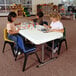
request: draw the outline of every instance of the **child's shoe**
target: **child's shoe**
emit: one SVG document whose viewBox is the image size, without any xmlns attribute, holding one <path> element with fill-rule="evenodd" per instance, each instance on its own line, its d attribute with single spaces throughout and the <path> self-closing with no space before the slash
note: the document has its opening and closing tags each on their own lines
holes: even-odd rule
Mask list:
<svg viewBox="0 0 76 76">
<path fill-rule="evenodd" d="M 53 51 L 53 53 L 56 53 L 58 51 L 58 47 L 56 47 Z"/>
<path fill-rule="evenodd" d="M 19 55 L 22 53 L 19 51 L 18 54 Z"/>
</svg>

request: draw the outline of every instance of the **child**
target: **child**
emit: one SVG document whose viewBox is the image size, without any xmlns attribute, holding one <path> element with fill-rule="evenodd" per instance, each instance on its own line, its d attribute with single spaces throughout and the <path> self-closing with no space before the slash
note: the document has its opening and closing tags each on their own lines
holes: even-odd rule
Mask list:
<svg viewBox="0 0 76 76">
<path fill-rule="evenodd" d="M 42 11 L 41 11 L 37 13 L 36 19 L 33 19 L 34 22 L 40 25 L 47 25 L 49 24 L 45 21 L 43 21 L 43 17 L 44 15 Z"/>
<path fill-rule="evenodd" d="M 50 26 L 47 27 L 52 29 L 49 30 L 49 32 L 59 32 L 63 33 L 64 32 L 63 25 L 60 20 L 61 18 L 60 14 L 56 12 L 54 12 L 50 14 L 50 18 L 52 22 L 51 22 Z M 59 39 L 55 40 L 54 41 L 54 48 L 53 53 L 55 53 L 58 49 L 58 45 Z M 52 43 L 50 42 L 46 43 L 50 46 L 52 46 Z"/>
<path fill-rule="evenodd" d="M 10 12 L 8 16 L 8 20 L 7 27 L 8 37 L 9 39 L 14 41 L 15 43 L 15 52 L 14 50 L 15 54 L 16 54 L 18 50 L 18 46 L 20 45 L 18 41 L 19 38 L 21 40 L 21 44 L 24 46 L 20 48 L 24 50 L 25 50 L 23 41 L 22 37 L 18 34 L 20 29 L 18 28 L 16 31 L 16 25 L 15 27 L 14 21 L 15 21 L 17 16 L 15 12 Z M 17 53 L 20 54 L 20 53 L 21 52 Z"/>
</svg>

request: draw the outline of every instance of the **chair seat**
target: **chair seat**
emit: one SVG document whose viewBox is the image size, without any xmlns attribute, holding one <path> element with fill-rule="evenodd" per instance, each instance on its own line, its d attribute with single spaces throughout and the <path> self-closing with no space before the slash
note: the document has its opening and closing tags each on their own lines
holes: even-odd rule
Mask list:
<svg viewBox="0 0 76 76">
<path fill-rule="evenodd" d="M 66 38 L 64 37 L 59 40 L 62 41 L 66 40 Z"/>
<path fill-rule="evenodd" d="M 7 39 L 4 40 L 10 42 L 14 43 L 14 41 Z"/>
<path fill-rule="evenodd" d="M 37 49 L 36 48 L 35 46 L 30 44 L 26 44 L 25 46 L 25 50 L 23 50 L 23 53 L 28 53 L 33 52 Z"/>
</svg>

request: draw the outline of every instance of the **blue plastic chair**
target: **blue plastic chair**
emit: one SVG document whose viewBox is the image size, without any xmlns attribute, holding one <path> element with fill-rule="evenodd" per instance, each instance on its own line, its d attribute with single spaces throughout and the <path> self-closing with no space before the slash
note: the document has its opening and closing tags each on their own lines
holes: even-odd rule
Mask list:
<svg viewBox="0 0 76 76">
<path fill-rule="evenodd" d="M 15 60 L 17 60 L 18 53 L 20 50 L 23 54 L 24 52 L 25 59 L 24 57 L 24 62 L 22 71 L 24 72 L 25 70 L 26 65 L 28 56 L 32 54 L 35 54 L 37 58 L 39 63 L 41 63 L 41 62 L 36 52 L 36 48 L 35 45 L 31 44 L 27 44 L 23 45 L 22 41 L 24 41 L 20 38 L 18 38 L 18 42 L 19 50 L 18 49 L 17 53 L 15 57 Z"/>
</svg>

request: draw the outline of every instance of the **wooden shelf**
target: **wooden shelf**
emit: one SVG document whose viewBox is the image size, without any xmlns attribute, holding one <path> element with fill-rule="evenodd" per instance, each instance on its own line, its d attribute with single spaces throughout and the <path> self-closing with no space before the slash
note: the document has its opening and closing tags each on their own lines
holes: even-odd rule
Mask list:
<svg viewBox="0 0 76 76">
<path fill-rule="evenodd" d="M 58 6 L 53 4 L 44 4 L 40 5 L 37 5 L 37 12 L 41 11 L 45 14 L 43 15 L 48 15 L 52 12 L 54 11 L 58 11 Z"/>
<path fill-rule="evenodd" d="M 19 16 L 23 16 L 23 9 L 21 4 L 16 4 L 15 6 L 11 6 L 10 9 L 10 11 L 12 11 L 16 13 L 18 17 Z"/>
</svg>

